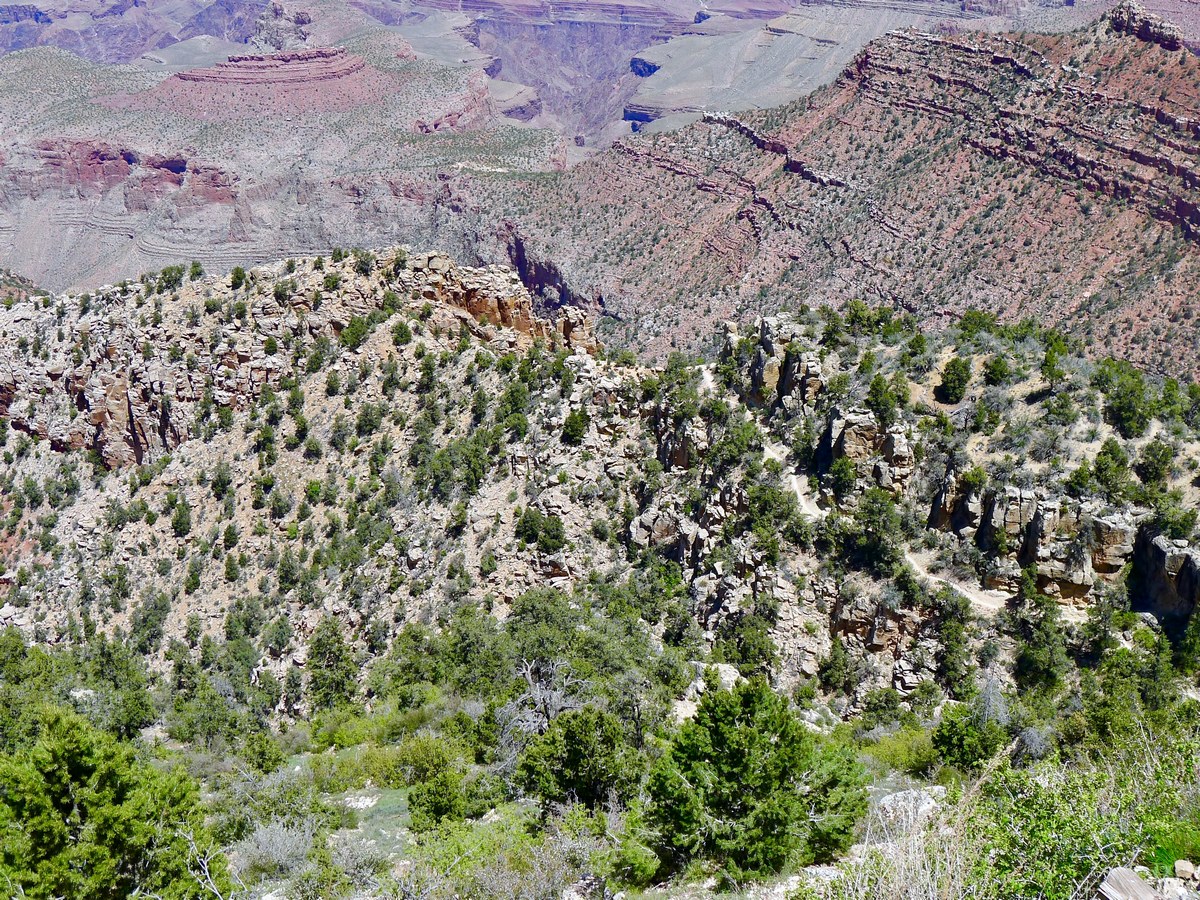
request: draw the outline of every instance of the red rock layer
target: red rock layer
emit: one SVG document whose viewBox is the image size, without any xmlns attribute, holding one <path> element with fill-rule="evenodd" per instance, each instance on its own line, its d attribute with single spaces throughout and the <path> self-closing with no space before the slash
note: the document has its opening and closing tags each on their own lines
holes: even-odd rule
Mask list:
<svg viewBox="0 0 1200 900">
<path fill-rule="evenodd" d="M 107 98 L 103 102 L 115 108 L 157 109 L 203 120 L 225 120 L 259 116 L 283 116 L 354 108 L 380 100 L 398 87 L 392 77 L 370 66 L 361 58 L 337 47 L 294 51 L 271 55 L 236 56 L 213 67 L 177 73 L 150 91 L 138 95 Z"/>
<path fill-rule="evenodd" d="M 40 168 L 30 181 L 19 186 L 33 194 L 43 189 L 74 189 L 83 197 L 98 196 L 116 188 L 123 188 L 127 205 L 132 209 L 148 209 L 169 193 L 181 193 L 180 199 L 190 204 L 231 203 L 234 198 L 234 178 L 218 167 L 179 155 L 142 154 L 132 149 L 99 141 L 61 139 L 40 141 L 36 147 Z"/>
<path fill-rule="evenodd" d="M 293 51 L 270 55 L 252 55 L 232 56 L 226 61 L 210 68 L 198 69 L 180 73 L 175 77 L 181 81 L 226 85 L 290 85 L 331 80 L 350 76 L 364 69 L 366 63 L 359 57 L 347 54 L 344 48 L 334 47 Z"/>
<path fill-rule="evenodd" d="M 661 351 L 702 339 L 724 317 L 746 317 L 783 306 L 862 299 L 904 308 L 933 323 L 974 306 L 1014 319 L 1030 316 L 1071 329 L 1100 354 L 1112 353 L 1179 373 L 1200 373 L 1192 348 L 1200 338 L 1200 171 L 1200 62 L 1178 43 L 1176 30 L 1128 2 L 1088 30 L 1061 36 L 894 32 L 870 44 L 834 86 L 789 107 L 736 116 L 712 115 L 681 133 L 634 138 L 575 170 L 562 183 L 533 186 L 528 197 L 510 201 L 527 254 L 554 261 L 575 296 L 601 296 L 606 309 L 627 321 L 629 338 Z"/>
</svg>

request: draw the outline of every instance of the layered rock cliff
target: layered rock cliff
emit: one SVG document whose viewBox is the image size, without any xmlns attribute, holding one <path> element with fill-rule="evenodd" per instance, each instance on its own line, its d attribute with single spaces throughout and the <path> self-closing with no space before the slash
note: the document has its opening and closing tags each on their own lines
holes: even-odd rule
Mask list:
<svg viewBox="0 0 1200 900">
<path fill-rule="evenodd" d="M 895 32 L 870 43 L 832 87 L 781 109 L 738 115 L 712 115 L 676 134 L 631 139 L 511 207 L 527 244 L 556 260 L 578 290 L 603 295 L 606 307 L 629 322 L 623 334 L 664 347 L 683 333 L 698 341 L 723 318 L 820 300 L 838 304 L 860 296 L 913 312 L 930 323 L 973 306 L 1000 311 L 1008 320 L 1036 315 L 1130 358 L 1182 372 L 1195 372 L 1194 359 L 1175 351 L 1195 339 L 1194 298 L 1186 288 L 1200 270 L 1197 157 L 1200 152 L 1200 68 L 1170 26 L 1128 3 L 1090 27 L 1067 35 Z M 588 197 L 594 212 L 583 221 L 576 197 Z M 579 222 L 568 235 L 553 225 L 562 219 Z"/>
</svg>

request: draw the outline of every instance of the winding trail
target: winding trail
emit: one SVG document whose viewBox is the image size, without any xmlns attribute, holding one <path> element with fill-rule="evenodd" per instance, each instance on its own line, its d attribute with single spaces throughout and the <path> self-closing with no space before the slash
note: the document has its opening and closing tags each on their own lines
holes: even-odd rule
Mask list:
<svg viewBox="0 0 1200 900">
<path fill-rule="evenodd" d="M 785 477 L 797 499 L 801 510 L 805 515 L 817 519 L 825 518 L 826 511 L 819 506 L 816 499 L 812 494 L 807 480 L 791 469 L 787 462 L 788 450 L 782 445 L 772 441 L 764 440 L 764 457 L 779 462 L 783 467 Z"/>
<path fill-rule="evenodd" d="M 905 547 L 904 558 L 919 576 L 940 585 L 949 587 L 966 597 L 975 607 L 992 615 L 1004 609 L 1012 595 L 1002 591 L 984 589 L 976 585 L 946 578 L 933 573 L 929 567 L 933 560 L 932 554 L 915 552 Z"/>
</svg>

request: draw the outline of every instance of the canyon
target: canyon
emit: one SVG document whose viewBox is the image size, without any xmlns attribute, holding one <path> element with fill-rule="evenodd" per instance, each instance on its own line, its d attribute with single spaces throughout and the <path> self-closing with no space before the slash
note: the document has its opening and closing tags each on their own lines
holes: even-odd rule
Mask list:
<svg viewBox="0 0 1200 900">
<path fill-rule="evenodd" d="M 976 305 L 1011 318 L 1040 315 L 1096 346 L 1162 371 L 1194 372 L 1194 361 L 1177 351 L 1195 336 L 1194 302 L 1187 289 L 1196 273 L 1198 77 L 1189 16 L 1171 24 L 1139 5 L 1124 2 L 1098 20 L 1091 5 L 1070 9 L 885 5 L 712 8 L 702 15 L 680 6 L 612 8 L 584 3 L 559 9 L 481 4 L 461 11 L 401 5 L 269 7 L 256 20 L 251 54 L 182 40 L 131 67 L 107 66 L 44 47 L 0 56 L 0 261 L 50 289 L 93 286 L 192 258 L 211 271 L 335 245 L 433 244 L 473 263 L 512 263 L 544 306 L 579 305 L 603 316 L 607 338 L 661 358 L 672 346 L 708 351 L 717 324 L 812 302 L 840 304 L 857 296 L 913 312 L 935 326 Z M 1003 32 L 1014 20 L 1076 31 Z"/>
<path fill-rule="evenodd" d="M 1029 316 L 1061 326 L 1100 352 L 1116 353 L 1161 370 L 1195 374 L 1195 360 L 1175 350 L 1195 341 L 1198 183 L 1194 163 L 1200 147 L 1197 59 L 1182 46 L 1181 32 L 1137 7 L 1125 6 L 1083 31 L 1058 36 L 896 31 L 869 44 L 833 84 L 791 105 L 733 116 L 712 114 L 677 132 L 633 138 L 508 202 L 508 214 L 533 252 L 552 259 L 580 294 L 602 298 L 603 309 L 618 320 L 614 333 L 658 347 L 693 346 L 721 320 L 792 306 L 863 298 L 913 312 L 926 322 L 955 317 L 971 306 L 998 312 L 1009 321 Z"/>
<path fill-rule="evenodd" d="M 0 9 L 0 878 L 22 896 L 602 900 L 625 896 L 791 900 L 1133 896 L 1199 899 L 1200 448 L 1200 19 L 1189 0 L 383 0 L 41 0 Z"/>
</svg>

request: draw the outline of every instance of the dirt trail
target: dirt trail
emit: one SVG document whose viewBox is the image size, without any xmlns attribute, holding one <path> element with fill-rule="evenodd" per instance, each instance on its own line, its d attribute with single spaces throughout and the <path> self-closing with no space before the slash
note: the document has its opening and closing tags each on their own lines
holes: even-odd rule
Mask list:
<svg viewBox="0 0 1200 900">
<path fill-rule="evenodd" d="M 787 461 L 788 451 L 783 445 L 764 439 L 764 457 L 778 462 L 783 466 L 784 476 L 796 497 L 801 510 L 805 515 L 817 519 L 825 518 L 826 511 L 820 507 L 811 492 L 808 480 L 790 469 Z"/>
<path fill-rule="evenodd" d="M 1011 595 L 1002 591 L 984 589 L 979 585 L 932 573 L 930 567 L 933 558 L 931 553 L 919 553 L 905 547 L 903 554 L 905 561 L 912 567 L 919 577 L 943 586 L 948 586 L 966 597 L 978 612 L 989 617 L 1004 609 Z M 805 515 L 819 520 L 824 518 L 828 512 L 819 506 L 810 489 L 807 479 L 794 471 L 788 464 L 789 450 L 782 444 L 764 437 L 763 447 L 765 459 L 774 459 L 783 466 L 784 476 L 796 497 L 801 510 Z M 710 367 L 705 365 L 701 369 L 700 392 L 718 394 L 719 390 Z M 1073 607 L 1062 605 L 1061 612 L 1063 619 L 1070 622 L 1086 620 L 1086 613 Z"/>
<path fill-rule="evenodd" d="M 985 610 L 991 615 L 1005 607 L 1011 595 L 1001 591 L 984 589 L 978 586 L 934 574 L 929 568 L 933 558 L 931 553 L 918 553 L 906 548 L 904 552 L 905 559 L 919 576 L 938 584 L 948 586 L 967 597 L 975 607 Z"/>
<path fill-rule="evenodd" d="M 987 590 L 973 584 L 935 574 L 930 571 L 931 554 L 919 554 L 905 547 L 903 555 L 906 561 L 920 577 L 952 588 L 962 594 L 980 611 L 990 616 L 1004 608 L 1009 598 L 1008 594 L 1001 591 Z M 786 475 L 803 513 L 818 519 L 826 516 L 826 511 L 818 506 L 809 489 L 808 481 L 791 471 Z M 785 473 L 788 468 L 786 464 L 787 452 L 783 446 L 772 442 L 764 442 L 764 457 L 784 463 Z"/>
</svg>

